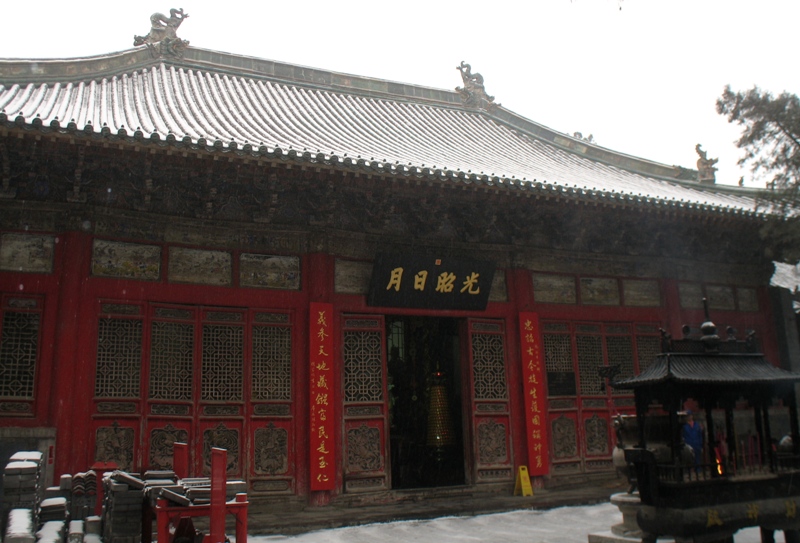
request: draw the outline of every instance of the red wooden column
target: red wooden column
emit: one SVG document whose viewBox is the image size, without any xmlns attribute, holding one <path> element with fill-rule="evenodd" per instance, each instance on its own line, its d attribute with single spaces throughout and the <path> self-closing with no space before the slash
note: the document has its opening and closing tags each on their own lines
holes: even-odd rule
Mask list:
<svg viewBox="0 0 800 543">
<path fill-rule="evenodd" d="M 225 543 L 226 491 L 226 462 L 227 450 L 218 448 L 212 448 L 211 453 L 211 490 L 210 513 L 210 529 L 209 540 L 205 543 Z"/>
<path fill-rule="evenodd" d="M 189 448 L 187 443 L 182 443 L 176 442 L 173 446 L 173 470 L 178 478 L 179 479 L 183 479 L 189 477 Z"/>
<path fill-rule="evenodd" d="M 53 378 L 50 404 L 51 416 L 57 431 L 57 452 L 55 474 L 75 471 L 78 466 L 89 466 L 95 458 L 89 444 L 91 437 L 86 429 L 90 428 L 90 400 L 93 396 L 88 377 L 94 374 L 93 367 L 80 367 L 80 361 L 84 360 L 87 365 L 93 364 L 93 357 L 80 354 L 81 340 L 89 331 L 82 329 L 81 323 L 86 321 L 85 309 L 93 304 L 84 301 L 83 293 L 91 250 L 91 236 L 77 232 L 63 232 L 57 236 L 57 242 L 60 246 L 61 261 L 55 269 L 60 270 L 60 280 L 54 344 L 54 363 L 52 367 L 57 369 L 59 375 L 76 377 L 71 386 L 64 386 L 63 379 Z"/>
</svg>

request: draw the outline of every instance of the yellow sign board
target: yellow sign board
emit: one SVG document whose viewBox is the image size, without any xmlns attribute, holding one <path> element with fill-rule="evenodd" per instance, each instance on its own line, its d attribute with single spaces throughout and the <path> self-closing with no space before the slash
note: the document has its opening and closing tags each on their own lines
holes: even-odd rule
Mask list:
<svg viewBox="0 0 800 543">
<path fill-rule="evenodd" d="M 514 495 L 533 496 L 533 491 L 527 466 L 519 466 L 515 487 Z"/>
</svg>

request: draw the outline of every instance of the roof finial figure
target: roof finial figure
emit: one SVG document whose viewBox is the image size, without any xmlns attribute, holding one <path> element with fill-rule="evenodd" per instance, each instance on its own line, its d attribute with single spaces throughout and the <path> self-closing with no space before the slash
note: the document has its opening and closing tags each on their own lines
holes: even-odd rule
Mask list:
<svg viewBox="0 0 800 543">
<path fill-rule="evenodd" d="M 479 73 L 471 73 L 471 65 L 462 60 L 460 65 L 455 68 L 460 71 L 464 87 L 456 87 L 456 91 L 460 93 L 465 106 L 488 110 L 498 105 L 493 103 L 494 97 L 487 94 L 484 87 L 483 81 L 483 76 Z"/>
<path fill-rule="evenodd" d="M 699 157 L 697 161 L 698 175 L 697 182 L 704 183 L 715 184 L 715 173 L 717 169 L 714 165 L 718 162 L 718 158 L 710 159 L 707 158 L 707 153 L 701 149 L 701 145 L 697 144 L 695 149 Z"/>
<path fill-rule="evenodd" d="M 145 36 L 134 36 L 134 46 L 147 45 L 154 57 L 167 56 L 182 57 L 184 51 L 189 44 L 189 41 L 178 38 L 176 34 L 178 28 L 189 15 L 184 12 L 183 8 L 177 9 L 170 9 L 170 16 L 168 17 L 161 13 L 155 13 L 150 16 L 151 26 L 150 32 Z"/>
</svg>

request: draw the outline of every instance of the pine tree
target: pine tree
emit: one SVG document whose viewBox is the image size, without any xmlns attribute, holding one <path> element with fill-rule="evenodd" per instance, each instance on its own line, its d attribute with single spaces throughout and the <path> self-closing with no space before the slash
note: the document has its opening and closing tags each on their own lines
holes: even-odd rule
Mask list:
<svg viewBox="0 0 800 543">
<path fill-rule="evenodd" d="M 736 143 L 745 153 L 739 161 L 739 165 L 750 165 L 754 175 L 768 176 L 767 188 L 758 202 L 759 208 L 768 210 L 777 219 L 767 221 L 762 231 L 762 235 L 774 252 L 773 258 L 794 263 L 800 261 L 800 100 L 797 95 L 785 92 L 777 96 L 756 87 L 743 92 L 734 92 L 728 85 L 716 104 L 718 113 L 727 117 L 728 121 L 742 126 L 742 134 Z"/>
</svg>

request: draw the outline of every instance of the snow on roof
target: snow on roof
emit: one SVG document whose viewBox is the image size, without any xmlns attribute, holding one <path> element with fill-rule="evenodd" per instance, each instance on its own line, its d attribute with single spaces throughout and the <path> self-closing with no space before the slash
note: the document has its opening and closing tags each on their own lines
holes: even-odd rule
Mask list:
<svg viewBox="0 0 800 543">
<path fill-rule="evenodd" d="M 690 208 L 704 211 L 758 216 L 752 190 L 704 185 L 692 180 L 693 171 L 624 155 L 554 131 L 493 104 L 486 110 L 461 104 L 458 93 L 334 73 L 193 48 L 181 58 L 154 58 L 146 49 L 140 48 L 108 55 L 73 60 L 0 60 L 0 125 L 70 133 L 80 136 L 203 149 L 363 170 L 373 174 L 408 175 L 460 183 L 485 184 L 614 202 L 619 201 L 668 208 Z"/>
</svg>

